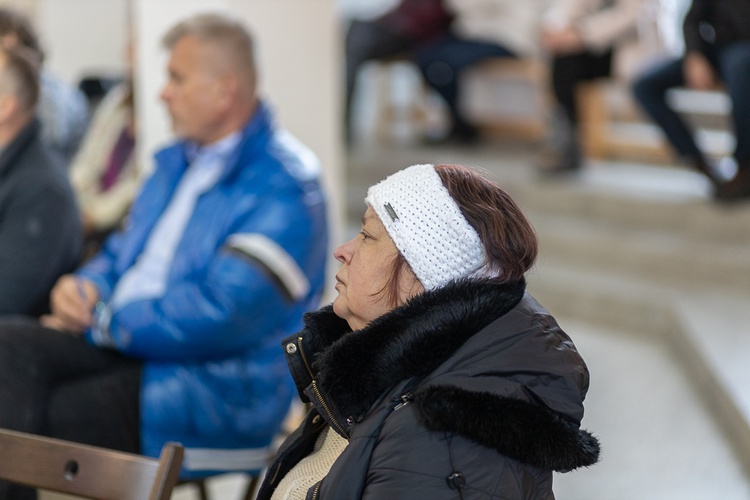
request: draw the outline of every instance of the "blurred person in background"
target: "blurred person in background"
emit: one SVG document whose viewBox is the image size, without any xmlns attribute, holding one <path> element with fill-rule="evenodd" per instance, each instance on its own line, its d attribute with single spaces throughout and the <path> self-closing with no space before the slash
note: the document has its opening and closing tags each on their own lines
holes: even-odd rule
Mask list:
<svg viewBox="0 0 750 500">
<path fill-rule="evenodd" d="M 438 138 L 436 142 L 452 141 L 459 143 L 474 143 L 479 137 L 478 131 L 463 114 L 460 106 L 461 76 L 466 69 L 486 59 L 531 57 L 540 54 L 536 36 L 541 13 L 549 0 L 528 0 L 521 2 L 509 0 L 445 0 L 447 10 L 454 17 L 450 31 L 441 37 L 419 48 L 416 52 L 416 60 L 428 85 L 437 91 L 447 105 L 450 123 L 446 138 Z"/>
<path fill-rule="evenodd" d="M 83 222 L 84 236 L 89 253 L 97 249 L 104 238 L 120 226 L 141 184 L 143 176 L 137 164 L 136 145 L 136 125 L 134 113 L 134 99 L 132 82 L 126 81 L 109 90 L 97 107 L 87 134 L 70 167 L 70 177 L 80 209 Z"/>
<path fill-rule="evenodd" d="M 40 90 L 38 60 L 35 53 L 21 46 L 13 48 L 0 48 L 0 315 L 25 315 L 36 316 L 48 312 L 49 293 L 58 278 L 73 269 L 80 258 L 81 240 L 81 225 L 72 189 L 58 156 L 51 153 L 41 138 L 40 124 L 35 115 Z"/>
<path fill-rule="evenodd" d="M 562 174 L 578 171 L 583 164 L 579 134 L 578 98 L 577 94 L 580 83 L 631 72 L 634 59 L 641 55 L 642 48 L 638 34 L 639 22 L 651 20 L 642 17 L 651 13 L 643 8 L 649 0 L 554 0 L 544 16 L 540 34 L 542 46 L 551 57 L 551 86 L 557 107 L 553 115 L 551 137 L 539 162 L 540 172 L 544 174 Z"/>
<path fill-rule="evenodd" d="M 638 77 L 633 84 L 633 92 L 637 101 L 651 118 L 660 126 L 671 145 L 684 162 L 705 175 L 714 184 L 714 196 L 719 200 L 736 200 L 750 197 L 750 0 L 693 0 L 683 24 L 685 51 L 684 55 L 650 69 Z M 697 90 L 714 90 L 724 85 L 732 103 L 731 118 L 736 138 L 733 156 L 737 173 L 726 182 L 696 142 L 694 132 L 688 124 L 667 102 L 667 91 L 672 88 L 685 86 Z"/>
<path fill-rule="evenodd" d="M 108 91 L 98 104 L 83 142 L 70 167 L 70 178 L 75 191 L 83 222 L 86 255 L 92 255 L 99 248 L 103 240 L 114 230 L 120 227 L 143 180 L 144 175 L 137 162 L 136 143 L 136 125 L 133 80 L 133 47 L 131 41 L 127 50 L 127 70 L 125 80 Z"/>
<path fill-rule="evenodd" d="M 37 112 L 41 123 L 42 140 L 55 152 L 63 157 L 65 169 L 77 151 L 88 126 L 88 105 L 85 95 L 78 89 L 42 67 L 41 76 L 41 93 Z M 0 6 L 0 41 L 6 46 L 22 45 L 36 53 L 41 62 L 44 58 L 44 52 L 36 32 L 29 18 L 21 12 L 9 6 Z"/>
<path fill-rule="evenodd" d="M 164 44 L 169 51 L 168 78 L 162 93 L 178 141 L 155 154 L 155 169 L 134 202 L 124 228 L 106 239 L 101 251 L 74 273 L 61 277 L 51 294 L 52 312 L 39 322 L 18 318 L 0 323 L 0 427 L 45 435 L 156 457 L 167 440 L 181 442 L 186 448 L 182 477 L 202 477 L 229 469 L 254 471 L 264 467 L 267 449 L 286 417 L 294 388 L 278 345 L 282 338 L 300 329 L 302 313 L 318 306 L 324 281 L 328 237 L 324 196 L 318 182 L 319 166 L 315 155 L 292 136 L 274 125 L 270 107 L 256 95 L 257 77 L 252 39 L 243 24 L 223 14 L 201 14 L 180 22 L 165 35 Z M 0 499 L 35 498 L 33 490 L 0 483 Z"/>
<path fill-rule="evenodd" d="M 396 6 L 377 18 L 370 20 L 354 19 L 349 26 L 345 39 L 346 65 L 345 130 L 347 142 L 352 141 L 352 103 L 357 77 L 363 65 L 369 61 L 400 57 L 413 58 L 415 50 L 422 45 L 445 34 L 451 22 L 451 17 L 446 11 L 442 0 L 401 0 Z"/>
</svg>

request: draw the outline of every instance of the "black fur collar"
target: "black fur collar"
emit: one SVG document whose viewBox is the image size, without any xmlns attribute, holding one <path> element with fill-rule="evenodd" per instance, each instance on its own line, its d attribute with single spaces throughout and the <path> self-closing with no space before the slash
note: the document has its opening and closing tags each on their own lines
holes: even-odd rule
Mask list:
<svg viewBox="0 0 750 500">
<path fill-rule="evenodd" d="M 350 331 L 346 322 L 335 316 L 330 306 L 306 316 L 305 321 L 314 343 L 314 351 L 320 353 L 313 363 L 318 387 L 333 405 L 340 416 L 362 416 L 382 393 L 401 380 L 428 374 L 436 368 L 473 335 L 514 307 L 522 299 L 525 289 L 525 281 L 508 284 L 496 284 L 489 282 L 467 281 L 456 282 L 441 289 L 420 294 L 405 305 L 378 318 L 363 329 L 346 336 Z"/>
<path fill-rule="evenodd" d="M 596 437 L 559 415 L 543 407 L 522 400 L 485 393 L 472 392 L 455 387 L 443 386 L 432 386 L 419 391 L 415 396 L 418 413 L 425 427 L 433 431 L 459 434 L 474 441 L 495 449 L 504 455 L 542 469 L 567 472 L 580 467 L 594 465 L 599 459 L 600 445 Z"/>
</svg>

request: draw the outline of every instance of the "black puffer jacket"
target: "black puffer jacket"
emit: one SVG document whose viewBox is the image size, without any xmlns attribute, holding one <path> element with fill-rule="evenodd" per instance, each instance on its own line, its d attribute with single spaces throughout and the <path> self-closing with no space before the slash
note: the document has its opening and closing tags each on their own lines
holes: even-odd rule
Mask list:
<svg viewBox="0 0 750 500">
<path fill-rule="evenodd" d="M 312 402 L 313 408 L 302 425 L 286 440 L 262 484 L 258 499 L 269 499 L 282 477 L 311 450 L 319 431 L 327 424 L 348 439 L 350 444 L 334 464 L 326 478 L 308 492 L 308 497 L 334 500 L 355 499 L 552 499 L 552 470 L 565 471 L 597 462 L 599 451 L 598 440 L 579 428 L 589 378 L 586 366 L 571 341 L 546 310 L 524 291 L 525 283 L 497 284 L 465 281 L 422 294 L 404 306 L 382 316 L 360 331 L 350 332 L 346 323 L 335 315 L 330 306 L 306 316 L 304 331 L 285 342 L 289 364 L 303 400 Z"/>
</svg>

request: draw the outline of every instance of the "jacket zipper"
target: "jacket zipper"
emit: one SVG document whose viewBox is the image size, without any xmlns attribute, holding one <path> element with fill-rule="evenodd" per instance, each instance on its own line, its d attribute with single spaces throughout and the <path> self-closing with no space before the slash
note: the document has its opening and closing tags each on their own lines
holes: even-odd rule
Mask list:
<svg viewBox="0 0 750 500">
<path fill-rule="evenodd" d="M 393 408 L 394 412 L 399 410 L 413 401 L 414 398 L 412 392 L 408 392 L 403 394 L 399 397 L 400 402 Z"/>
<path fill-rule="evenodd" d="M 280 461 L 277 465 L 270 481 L 270 484 L 276 484 L 276 481 L 282 464 Z"/>
<path fill-rule="evenodd" d="M 301 336 L 297 338 L 298 350 L 299 351 L 305 366 L 311 378 L 314 378 L 311 368 L 304 353 L 304 351 L 302 347 L 302 338 Z"/>
<path fill-rule="evenodd" d="M 316 500 L 318 497 L 321 484 L 322 481 L 319 481 L 315 486 L 311 500 Z"/>
<path fill-rule="evenodd" d="M 339 424 L 332 413 L 322 396 L 317 386 L 317 382 L 313 379 L 312 383 L 313 389 L 320 403 L 328 416 L 331 423 L 340 434 L 348 439 L 349 435 Z"/>
</svg>

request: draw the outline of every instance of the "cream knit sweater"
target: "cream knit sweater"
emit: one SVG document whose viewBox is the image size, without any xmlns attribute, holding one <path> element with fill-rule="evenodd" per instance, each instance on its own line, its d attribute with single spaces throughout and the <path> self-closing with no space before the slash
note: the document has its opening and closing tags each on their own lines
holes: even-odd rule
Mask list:
<svg viewBox="0 0 750 500">
<path fill-rule="evenodd" d="M 312 452 L 289 471 L 272 494 L 272 500 L 304 500 L 308 490 L 327 475 L 334 462 L 344 450 L 348 444 L 347 440 L 327 426 L 318 437 Z"/>
</svg>

